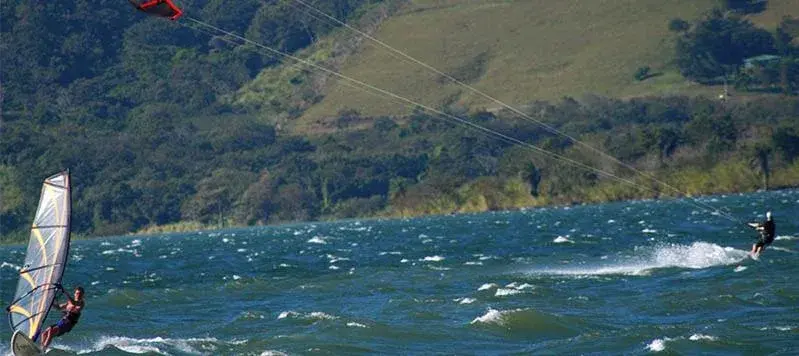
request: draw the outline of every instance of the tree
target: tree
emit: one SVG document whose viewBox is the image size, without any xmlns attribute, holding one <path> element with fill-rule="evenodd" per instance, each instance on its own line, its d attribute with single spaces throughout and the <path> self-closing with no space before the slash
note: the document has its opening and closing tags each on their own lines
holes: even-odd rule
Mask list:
<svg viewBox="0 0 799 356">
<path fill-rule="evenodd" d="M 772 146 L 766 142 L 758 142 L 752 150 L 753 157 L 751 158 L 750 163 L 757 170 L 761 173 L 762 181 L 762 189 L 768 190 L 769 186 L 770 170 L 769 160 L 773 150 Z"/>
<path fill-rule="evenodd" d="M 530 193 L 533 197 L 539 197 L 539 186 L 542 178 L 540 170 L 530 161 L 527 165 L 527 170 L 525 174 L 525 179 L 530 185 L 531 190 Z"/>
<path fill-rule="evenodd" d="M 682 19 L 678 18 L 674 18 L 676 19 L 672 19 L 669 23 L 669 30 L 673 32 L 681 33 L 686 31 L 690 28 L 690 24 L 686 21 Z"/>
<path fill-rule="evenodd" d="M 791 126 L 784 126 L 776 129 L 772 137 L 772 143 L 776 150 L 781 153 L 786 161 L 791 162 L 797 157 L 799 157 L 799 132 L 797 132 L 796 128 Z"/>
<path fill-rule="evenodd" d="M 255 175 L 250 172 L 224 168 L 213 171 L 211 175 L 199 181 L 196 186 L 196 194 L 190 199 L 186 201 L 181 209 L 182 214 L 185 219 L 206 223 L 213 222 L 223 224 L 232 215 L 234 203 L 255 179 Z"/>
<path fill-rule="evenodd" d="M 768 31 L 757 28 L 749 21 L 733 15 L 726 15 L 719 11 L 715 10 L 706 15 L 689 31 L 684 32 L 678 39 L 676 48 L 677 52 L 676 61 L 681 72 L 684 76 L 702 83 L 712 82 L 737 71 L 743 63 L 745 58 L 763 54 L 774 54 L 776 50 L 773 37 Z"/>
<path fill-rule="evenodd" d="M 745 14 L 763 12 L 766 8 L 767 4 L 767 0 L 723 0 L 722 4 L 726 10 L 738 12 Z"/>
<path fill-rule="evenodd" d="M 691 120 L 685 128 L 693 144 L 700 147 L 704 147 L 711 156 L 715 156 L 728 151 L 736 141 L 738 134 L 735 123 L 731 115 L 726 113 L 720 113 L 711 115 L 701 114 L 697 115 Z"/>
<path fill-rule="evenodd" d="M 266 224 L 272 211 L 273 205 L 272 203 L 274 187 L 271 177 L 268 171 L 264 170 L 260 174 L 257 181 L 251 184 L 244 192 L 235 204 L 235 218 L 238 223 L 250 225 L 255 224 L 261 225 Z"/>
<path fill-rule="evenodd" d="M 644 66 L 638 68 L 634 75 L 635 80 L 640 81 L 642 81 L 646 79 L 650 76 L 650 71 L 652 69 L 648 66 Z"/>
</svg>

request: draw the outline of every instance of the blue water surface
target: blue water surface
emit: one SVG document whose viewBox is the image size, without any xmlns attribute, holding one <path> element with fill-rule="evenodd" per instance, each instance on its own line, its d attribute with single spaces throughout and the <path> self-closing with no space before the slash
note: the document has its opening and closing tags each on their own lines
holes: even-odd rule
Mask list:
<svg viewBox="0 0 799 356">
<path fill-rule="evenodd" d="M 683 200 L 641 201 L 404 219 L 339 221 L 148 236 L 102 238 L 73 242 L 64 285 L 83 285 L 87 290 L 87 308 L 75 330 L 53 342 L 61 354 L 206 354 L 210 355 L 341 354 L 496 354 L 519 353 L 582 354 L 586 353 L 643 354 L 658 352 L 729 354 L 799 354 L 799 227 L 799 191 L 789 190 Z M 757 261 L 747 255 L 755 234 L 740 222 L 762 219 L 766 209 L 774 209 L 778 238 Z M 0 296 L 6 303 L 12 300 L 24 254 L 23 246 L 0 247 Z M 733 221 L 698 205 L 715 207 L 742 221 Z M 0 332 L 8 341 L 13 331 L 3 322 Z M 50 321 L 55 322 L 59 313 L 51 312 Z M 5 341 L 0 352 L 10 352 Z"/>
</svg>

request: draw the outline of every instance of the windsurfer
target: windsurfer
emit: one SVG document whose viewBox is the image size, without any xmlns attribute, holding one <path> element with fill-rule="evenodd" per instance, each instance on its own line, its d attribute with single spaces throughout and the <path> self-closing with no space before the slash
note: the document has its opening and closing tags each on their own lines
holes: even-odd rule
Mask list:
<svg viewBox="0 0 799 356">
<path fill-rule="evenodd" d="M 46 350 L 54 336 L 60 336 L 71 331 L 72 328 L 77 324 L 85 305 L 84 294 L 84 289 L 80 286 L 75 288 L 74 293 L 74 298 L 69 296 L 69 294 L 59 285 L 56 287 L 67 297 L 68 301 L 64 303 L 57 305 L 59 309 L 63 311 L 64 314 L 61 320 L 56 323 L 45 330 L 42 336 L 42 350 Z"/>
<path fill-rule="evenodd" d="M 756 230 L 760 233 L 758 240 L 752 247 L 751 254 L 755 256 L 759 255 L 765 248 L 768 245 L 772 243 L 775 237 L 775 224 L 770 211 L 766 212 L 766 220 L 762 222 L 756 223 L 748 223 L 748 225 Z"/>
</svg>

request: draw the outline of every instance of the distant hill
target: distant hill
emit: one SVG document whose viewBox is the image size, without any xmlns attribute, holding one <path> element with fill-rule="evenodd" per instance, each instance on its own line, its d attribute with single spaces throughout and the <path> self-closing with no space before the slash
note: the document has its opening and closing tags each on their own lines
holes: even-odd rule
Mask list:
<svg viewBox="0 0 799 356">
<path fill-rule="evenodd" d="M 669 21 L 676 18 L 693 21 L 706 11 L 720 4 L 718 0 L 570 0 L 554 1 L 544 0 L 516 1 L 417 0 L 384 22 L 375 36 L 394 47 L 457 78 L 511 105 L 520 105 L 539 100 L 558 100 L 565 96 L 580 98 L 587 94 L 624 98 L 649 95 L 716 95 L 721 89 L 695 84 L 684 79 L 673 64 L 675 35 L 668 30 Z M 497 105 L 468 92 L 416 64 L 403 60 L 365 40 L 358 53 L 350 56 L 341 67 L 344 74 L 431 106 L 440 107 L 455 103 L 474 109 L 482 107 L 490 109 Z M 407 114 L 412 108 L 340 83 L 330 85 L 323 100 L 306 111 L 296 126 L 308 127 L 345 109 L 353 109 L 365 116 Z M 786 14 L 799 13 L 799 2 L 790 0 L 769 0 L 766 11 L 747 17 L 754 23 L 772 31 Z M 633 80 L 634 71 L 643 66 L 650 67 L 655 76 L 643 81 Z"/>
<path fill-rule="evenodd" d="M 705 56 L 711 46 L 716 52 L 775 56 L 779 48 L 749 51 L 724 41 L 738 34 L 754 45 L 768 42 L 771 34 L 739 20 L 708 22 L 705 11 L 717 5 L 714 0 L 518 0 L 514 1 L 240 0 L 180 0 L 187 15 L 179 22 L 145 16 L 119 0 L 25 1 L 0 1 L 0 218 L 0 244 L 27 240 L 43 177 L 69 167 L 74 182 L 72 228 L 79 235 L 92 236 L 371 216 L 405 216 L 505 209 L 545 205 L 687 195 L 799 186 L 799 112 L 794 95 L 799 84 L 799 46 L 782 43 L 780 68 L 754 67 L 734 83 L 744 91 L 723 102 L 716 98 L 721 88 L 688 83 L 677 71 L 673 29 L 681 30 L 679 66 L 684 73 L 686 61 L 704 83 L 715 83 L 721 58 Z M 416 65 L 403 62 L 307 6 L 338 18 L 510 104 L 527 108 L 538 119 L 636 168 L 681 189 L 667 189 L 532 122 L 521 120 Z M 351 87 L 331 76 L 276 57 L 267 46 L 325 67 L 340 69 L 350 77 L 468 119 L 458 124 Z M 784 39 L 799 37 L 799 22 L 783 21 L 781 16 L 799 13 L 796 1 L 770 0 L 766 10 L 748 19 L 770 31 L 780 24 Z M 706 24 L 719 25 L 686 42 Z M 742 24 L 751 32 L 730 32 Z"/>
</svg>

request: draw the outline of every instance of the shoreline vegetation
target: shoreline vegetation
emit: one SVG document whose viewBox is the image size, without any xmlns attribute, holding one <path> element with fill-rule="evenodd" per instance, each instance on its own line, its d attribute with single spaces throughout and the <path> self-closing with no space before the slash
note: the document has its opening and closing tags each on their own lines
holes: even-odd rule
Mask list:
<svg viewBox="0 0 799 356">
<path fill-rule="evenodd" d="M 569 202 L 556 200 L 538 199 L 531 197 L 517 197 L 517 203 L 532 202 L 532 204 L 510 205 L 504 205 L 498 208 L 489 207 L 484 194 L 466 200 L 464 204 L 453 210 L 437 209 L 415 210 L 402 210 L 399 214 L 389 210 L 373 215 L 345 218 L 336 218 L 324 216 L 317 220 L 297 221 L 286 221 L 265 225 L 244 225 L 227 222 L 223 224 L 206 224 L 195 221 L 183 221 L 162 225 L 148 226 L 136 231 L 121 235 L 104 235 L 94 236 L 72 233 L 72 241 L 99 239 L 110 237 L 139 236 L 145 237 L 166 234 L 207 232 L 233 228 L 247 228 L 263 226 L 278 226 L 286 224 L 311 224 L 321 222 L 333 222 L 346 219 L 389 219 L 412 218 L 440 215 L 479 213 L 493 211 L 508 211 L 539 208 L 635 201 L 643 199 L 665 199 L 698 198 L 722 194 L 745 194 L 763 191 L 763 188 L 757 188 L 738 190 L 721 190 L 699 191 L 688 196 L 661 195 L 657 196 L 637 195 L 619 187 L 606 186 L 590 189 L 606 196 L 608 192 L 625 192 L 624 198 L 617 199 L 574 201 Z M 780 177 L 774 182 L 794 182 L 786 184 L 776 184 L 768 191 L 775 191 L 799 188 L 799 162 L 789 169 L 775 172 L 775 176 Z M 10 235 L 14 237 L 0 240 L 0 246 L 22 245 L 28 241 L 29 236 Z M 449 207 L 455 205 L 446 199 L 439 199 L 435 201 Z M 702 175 L 698 170 L 688 175 Z M 480 204 L 473 204 L 476 200 Z"/>
<path fill-rule="evenodd" d="M 468 194 L 433 199 L 430 203 L 416 209 L 394 209 L 390 207 L 374 215 L 346 218 L 358 219 L 385 218 L 389 219 L 410 218 L 440 215 L 528 209 L 574 205 L 597 204 L 631 201 L 643 199 L 667 199 L 698 198 L 721 194 L 743 194 L 763 191 L 762 187 L 758 187 L 756 180 L 745 182 L 727 181 L 721 184 L 712 176 L 726 176 L 741 173 L 741 167 L 721 167 L 717 166 L 707 172 L 697 169 L 679 174 L 679 181 L 690 182 L 690 194 L 677 196 L 671 194 L 655 195 L 640 194 L 640 189 L 621 186 L 621 184 L 605 184 L 587 189 L 585 199 L 568 201 L 557 199 L 536 198 L 525 193 L 524 182 L 516 181 L 510 183 L 511 189 L 500 192 L 494 191 L 472 194 L 467 186 L 458 191 Z M 223 224 L 205 224 L 195 221 L 184 221 L 156 226 L 148 226 L 125 236 L 153 235 L 172 233 L 183 233 L 219 230 L 229 228 L 241 228 L 299 223 L 332 222 L 344 219 L 323 215 L 320 219 L 304 221 L 289 221 L 266 225 L 241 225 L 230 222 Z M 799 161 L 790 168 L 774 171 L 773 186 L 767 190 L 774 191 L 799 188 Z M 523 188 L 518 190 L 512 188 Z"/>
<path fill-rule="evenodd" d="M 137 145 L 152 143 L 146 136 L 141 143 L 128 141 L 115 149 L 130 158 L 123 160 L 101 140 L 79 141 L 79 146 L 59 145 L 59 150 L 47 150 L 38 162 L 48 167 L 91 154 L 97 158 L 73 167 L 73 232 L 83 236 L 109 236 L 202 230 L 222 227 L 271 225 L 292 222 L 374 217 L 405 217 L 650 198 L 742 192 L 799 186 L 799 109 L 793 96 L 777 96 L 725 102 L 703 98 L 676 97 L 623 100 L 594 97 L 580 102 L 568 98 L 557 104 L 537 102 L 530 111 L 544 113 L 543 120 L 634 168 L 634 172 L 547 131 L 536 124 L 519 120 L 505 112 L 468 114 L 471 121 L 498 132 L 510 132 L 523 141 L 596 169 L 586 170 L 517 145 L 495 139 L 421 113 L 395 118 L 364 118 L 353 112 L 342 113 L 341 120 L 357 119 L 370 123 L 365 128 L 304 137 L 277 134 L 271 127 L 257 126 L 247 118 L 232 118 L 219 130 L 188 135 L 169 131 L 155 152 Z M 4 197 L 4 222 L 2 242 L 26 241 L 36 201 L 41 183 L 33 179 L 43 167 L 0 165 L 0 181 Z M 653 177 L 674 187 L 680 192 L 653 181 Z M 22 149 L 20 156 L 34 154 Z"/>
</svg>

